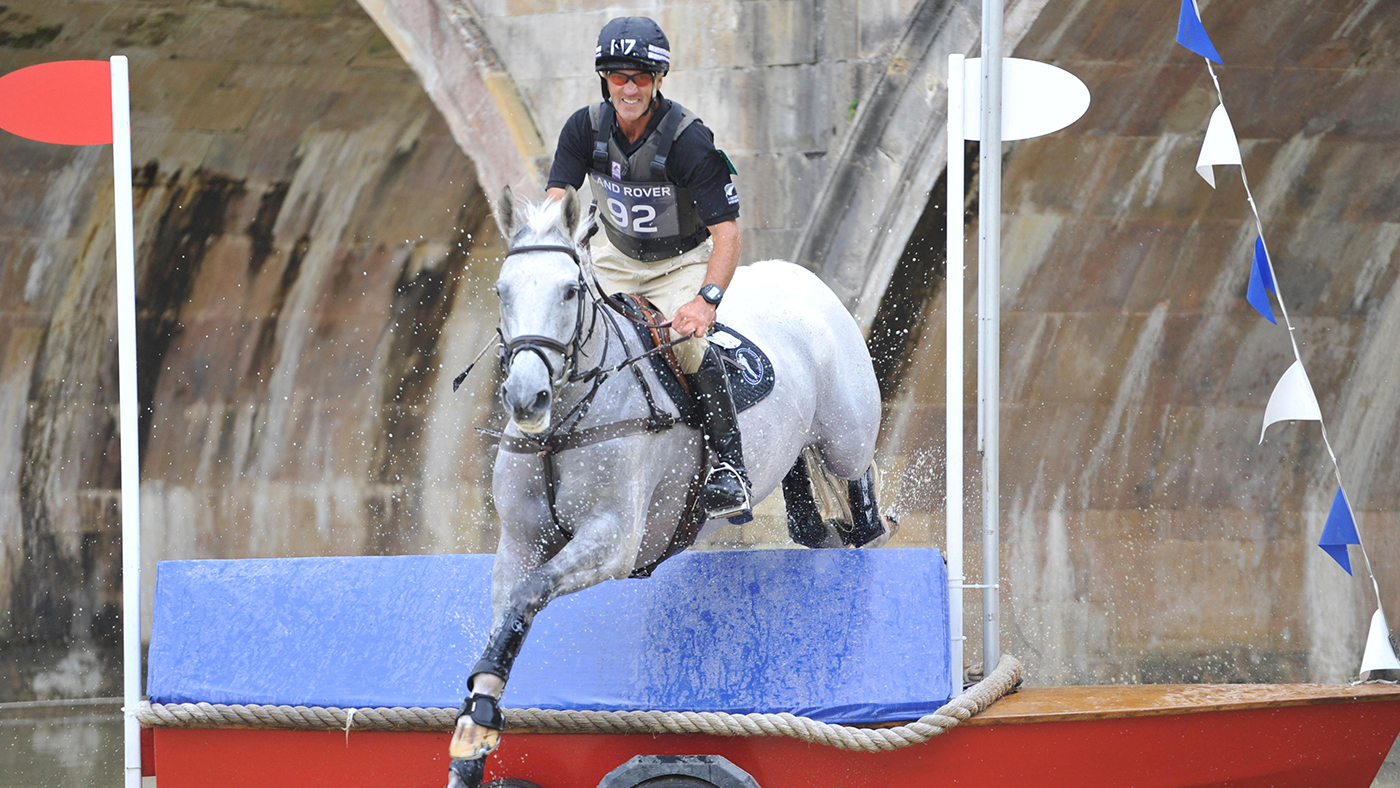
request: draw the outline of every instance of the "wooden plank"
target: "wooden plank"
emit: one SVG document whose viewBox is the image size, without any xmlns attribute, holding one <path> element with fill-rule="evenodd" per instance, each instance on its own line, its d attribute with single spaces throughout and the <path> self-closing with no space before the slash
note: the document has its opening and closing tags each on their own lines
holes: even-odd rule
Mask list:
<svg viewBox="0 0 1400 788">
<path fill-rule="evenodd" d="M 1362 692 L 1388 702 L 1342 703 L 1225 711 L 1219 714 L 1176 714 L 1044 723 L 960 726 L 923 744 L 881 753 L 848 752 L 785 738 L 692 735 L 508 734 L 487 762 L 487 779 L 527 779 L 547 788 L 595 788 L 604 775 L 637 754 L 667 755 L 720 754 L 751 775 L 762 788 L 893 788 L 944 785 L 1008 788 L 1063 785 L 1083 788 L 1369 788 L 1400 727 L 1400 692 Z M 445 780 L 447 733 L 166 729 L 155 729 L 156 763 L 160 788 L 440 788 Z"/>
<path fill-rule="evenodd" d="M 1400 699 L 1400 687 L 1377 684 L 1350 686 L 1311 684 L 1251 685 L 1244 684 L 1165 685 L 1127 685 L 1040 687 L 1025 688 L 1000 700 L 964 725 L 988 725 L 1124 718 L 1223 711 Z"/>
</svg>

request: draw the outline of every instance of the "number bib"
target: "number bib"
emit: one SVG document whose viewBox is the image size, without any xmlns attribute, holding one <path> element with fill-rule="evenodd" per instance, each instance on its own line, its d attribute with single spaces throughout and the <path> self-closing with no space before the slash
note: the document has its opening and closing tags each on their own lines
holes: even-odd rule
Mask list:
<svg viewBox="0 0 1400 788">
<path fill-rule="evenodd" d="M 632 182 L 615 180 L 596 172 L 590 172 L 594 197 L 602 209 L 601 213 L 611 229 L 633 238 L 648 240 L 674 238 L 680 234 L 677 187 L 668 182 Z"/>
</svg>

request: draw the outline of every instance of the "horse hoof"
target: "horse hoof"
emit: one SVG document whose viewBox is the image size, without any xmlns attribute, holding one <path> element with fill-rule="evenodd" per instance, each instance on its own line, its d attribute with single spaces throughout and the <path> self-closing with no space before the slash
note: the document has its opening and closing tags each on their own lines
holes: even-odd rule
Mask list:
<svg viewBox="0 0 1400 788">
<path fill-rule="evenodd" d="M 450 758 L 469 761 L 482 759 L 499 746 L 501 731 L 476 724 L 469 716 L 464 715 L 458 719 L 449 748 Z"/>
</svg>

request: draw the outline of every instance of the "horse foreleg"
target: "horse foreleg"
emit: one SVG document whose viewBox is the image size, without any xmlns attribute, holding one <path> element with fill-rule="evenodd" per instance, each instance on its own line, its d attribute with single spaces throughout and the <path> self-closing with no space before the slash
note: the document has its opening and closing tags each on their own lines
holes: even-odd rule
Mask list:
<svg viewBox="0 0 1400 788">
<path fill-rule="evenodd" d="M 608 579 L 625 576 L 635 557 L 626 558 L 619 527 L 582 528 L 551 558 L 538 568 L 524 573 L 512 587 L 504 611 L 499 615 L 482 656 L 473 669 L 470 681 L 471 693 L 460 710 L 449 753 L 453 759 L 480 759 L 498 746 L 503 723 L 499 702 L 514 664 L 536 614 L 552 599 Z"/>
<path fill-rule="evenodd" d="M 484 759 L 468 760 L 454 759 L 449 766 L 449 774 L 447 788 L 480 788 L 484 777 Z"/>
<path fill-rule="evenodd" d="M 497 703 L 504 689 L 506 679 L 529 625 L 529 618 L 523 617 L 523 610 L 512 604 L 518 580 L 537 570 L 562 544 L 562 537 L 554 533 L 554 529 L 541 525 L 530 538 L 522 538 L 511 528 L 503 528 L 493 571 L 492 591 L 493 623 L 489 641 L 481 660 L 475 665 L 468 682 L 468 694 L 461 707 L 449 749 L 451 758 L 469 761 L 481 759 L 498 745 L 503 719 Z M 454 760 L 453 773 L 469 771 L 473 768 Z M 464 785 L 471 784 L 459 776 Z"/>
</svg>

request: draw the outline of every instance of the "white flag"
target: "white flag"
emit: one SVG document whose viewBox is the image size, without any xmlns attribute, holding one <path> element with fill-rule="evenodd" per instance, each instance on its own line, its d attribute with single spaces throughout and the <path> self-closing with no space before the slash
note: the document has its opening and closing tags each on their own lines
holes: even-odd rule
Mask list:
<svg viewBox="0 0 1400 788">
<path fill-rule="evenodd" d="M 1377 609 L 1373 616 L 1360 670 L 1362 674 L 1376 670 L 1395 670 L 1400 669 L 1400 662 L 1397 658 L 1389 640 L 1388 628 L 1381 610 Z"/>
<path fill-rule="evenodd" d="M 1205 137 L 1196 166 L 1196 172 L 1214 188 L 1215 184 L 1213 165 L 1242 165 L 1242 159 L 1236 136 L 1223 104 L 1216 107 L 1210 119 Z"/>
<path fill-rule="evenodd" d="M 1002 141 L 1020 140 L 1046 135 L 1064 128 L 1076 121 L 1088 110 L 1091 98 L 1088 88 L 1078 77 L 1058 67 L 1042 62 L 1016 58 L 1003 58 Z M 964 139 L 981 140 L 981 58 L 965 59 L 964 84 Z"/>
<path fill-rule="evenodd" d="M 1300 361 L 1295 361 L 1278 381 L 1266 407 L 1260 441 L 1262 445 L 1266 428 L 1277 421 L 1293 420 L 1321 420 L 1320 408 L 1305 371 Z"/>
</svg>

